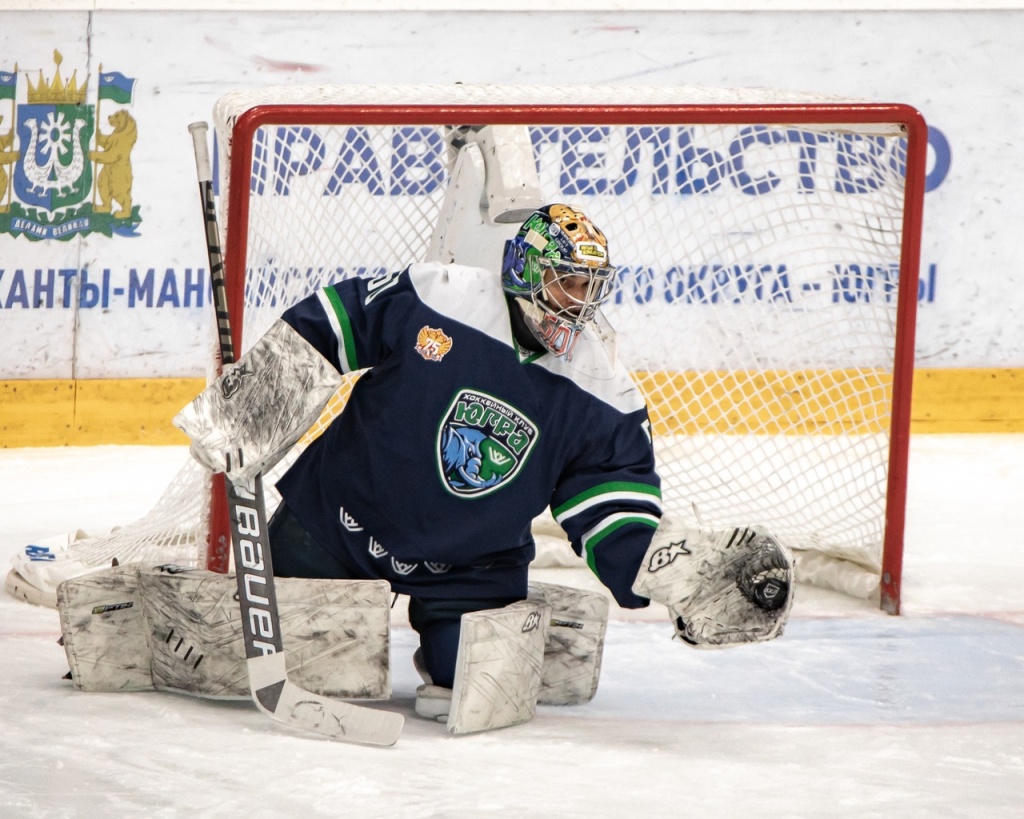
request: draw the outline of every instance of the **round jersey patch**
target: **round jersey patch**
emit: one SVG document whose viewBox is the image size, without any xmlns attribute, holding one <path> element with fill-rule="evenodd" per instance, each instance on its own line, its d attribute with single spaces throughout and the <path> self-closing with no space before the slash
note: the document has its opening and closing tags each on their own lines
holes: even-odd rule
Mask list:
<svg viewBox="0 0 1024 819">
<path fill-rule="evenodd" d="M 538 438 L 538 427 L 519 411 L 494 396 L 474 390 L 461 390 L 455 397 L 439 425 L 437 441 L 438 466 L 442 482 L 451 493 L 465 497 L 478 497 L 494 491 L 511 481 L 521 469 Z"/>
</svg>

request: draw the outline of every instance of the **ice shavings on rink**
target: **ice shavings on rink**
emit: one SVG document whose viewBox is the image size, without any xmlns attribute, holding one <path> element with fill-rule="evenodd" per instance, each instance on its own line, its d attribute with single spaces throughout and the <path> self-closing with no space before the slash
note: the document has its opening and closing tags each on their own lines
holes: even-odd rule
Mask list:
<svg viewBox="0 0 1024 819">
<path fill-rule="evenodd" d="M 165 693 L 83 694 L 61 678 L 67 669 L 55 612 L 0 597 L 0 815 L 7 817 L 278 817 L 282 816 L 409 817 L 744 817 L 765 814 L 790 817 L 1017 817 L 1024 800 L 1024 547 L 1019 536 L 1019 500 L 1024 494 L 1024 436 L 917 436 L 912 440 L 903 616 L 892 619 L 865 602 L 800 585 L 787 634 L 776 642 L 727 650 L 698 652 L 669 639 L 672 627 L 655 612 L 612 614 L 599 692 L 592 703 L 578 708 L 540 707 L 534 722 L 504 731 L 454 738 L 412 714 L 417 677 L 410 661 L 416 638 L 396 608 L 393 633 L 393 699 L 389 705 L 408 717 L 397 746 L 386 750 L 338 744 L 289 731 L 258 713 L 249 702 L 209 702 Z M 99 531 L 143 515 L 184 460 L 182 448 L 102 448 L 0 450 L 0 565 L 33 539 L 76 528 Z M 562 582 L 586 584 L 585 573 Z"/>
</svg>

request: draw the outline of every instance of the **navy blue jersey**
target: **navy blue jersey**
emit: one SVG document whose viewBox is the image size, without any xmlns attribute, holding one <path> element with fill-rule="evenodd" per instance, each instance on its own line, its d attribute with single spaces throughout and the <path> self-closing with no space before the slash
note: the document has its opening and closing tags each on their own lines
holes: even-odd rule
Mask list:
<svg viewBox="0 0 1024 819">
<path fill-rule="evenodd" d="M 613 363 L 604 345 L 590 329 L 578 341 L 571 360 L 521 349 L 514 340 L 506 300 L 496 274 L 476 268 L 428 263 L 372 279 L 351 279 L 329 286 L 289 309 L 282 318 L 343 373 L 363 370 L 342 413 L 300 457 L 277 485 L 289 507 L 312 535 L 361 576 L 388 579 L 396 591 L 426 598 L 526 597 L 527 566 L 534 556 L 531 521 L 549 507 L 579 553 L 623 606 L 640 607 L 648 603 L 630 590 L 661 513 L 659 480 L 656 474 L 646 406 L 625 370 Z"/>
</svg>

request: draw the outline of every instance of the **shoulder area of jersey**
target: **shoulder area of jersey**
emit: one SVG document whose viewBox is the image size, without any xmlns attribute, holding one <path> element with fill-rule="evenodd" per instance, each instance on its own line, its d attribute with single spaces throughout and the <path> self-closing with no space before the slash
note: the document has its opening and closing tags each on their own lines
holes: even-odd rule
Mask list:
<svg viewBox="0 0 1024 819">
<path fill-rule="evenodd" d="M 452 319 L 470 327 L 504 344 L 511 345 L 506 304 L 498 273 L 481 268 L 435 262 L 414 263 L 408 267 L 409 280 L 416 295 L 422 304 L 443 318 Z"/>
<path fill-rule="evenodd" d="M 501 292 L 500 276 L 495 272 L 484 268 L 436 261 L 412 263 L 408 268 L 409 277 L 418 290 L 433 288 L 487 292 Z"/>
</svg>

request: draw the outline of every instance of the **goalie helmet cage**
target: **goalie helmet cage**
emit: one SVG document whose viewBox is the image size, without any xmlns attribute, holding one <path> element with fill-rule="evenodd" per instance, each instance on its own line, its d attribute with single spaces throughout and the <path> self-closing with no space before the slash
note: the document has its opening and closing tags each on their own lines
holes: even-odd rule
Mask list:
<svg viewBox="0 0 1024 819">
<path fill-rule="evenodd" d="M 504 228 L 495 197 L 472 188 L 473 172 L 455 167 L 456 148 L 488 125 L 523 131 L 533 163 L 517 193 L 576 204 L 606 232 L 618 274 L 617 289 L 603 313 L 618 332 L 618 353 L 632 370 L 649 403 L 666 511 L 714 527 L 760 522 L 795 547 L 799 578 L 862 596 L 878 593 L 883 610 L 899 612 L 915 322 L 927 135 L 921 114 L 908 106 L 831 100 L 775 92 L 672 88 L 454 86 L 284 88 L 228 95 L 218 103 L 215 116 L 226 175 L 226 274 L 238 349 L 255 341 L 289 303 L 338 277 L 387 273 L 428 257 L 499 266 L 502 242 L 518 224 Z M 489 261 L 468 250 L 443 252 L 458 195 L 445 185 L 458 173 L 472 229 L 488 236 Z M 502 149 L 481 140 L 486 176 L 510 172 L 496 166 Z"/>
</svg>

